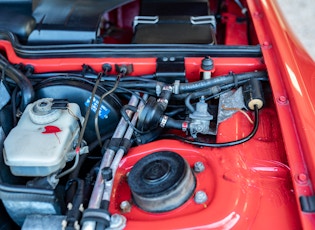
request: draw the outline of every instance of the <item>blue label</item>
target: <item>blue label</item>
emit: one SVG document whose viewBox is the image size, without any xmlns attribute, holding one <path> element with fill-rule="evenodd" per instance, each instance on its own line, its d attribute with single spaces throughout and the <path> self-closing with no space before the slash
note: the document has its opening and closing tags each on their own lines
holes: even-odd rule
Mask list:
<svg viewBox="0 0 315 230">
<path fill-rule="evenodd" d="M 104 105 L 102 104 L 99 111 L 98 116 L 102 119 L 107 119 L 108 117 L 109 112 L 110 114 L 110 109 L 109 109 Z M 91 109 L 95 114 L 96 112 L 98 107 L 99 101 L 99 100 L 94 97 L 92 103 L 92 105 Z M 86 107 L 89 107 L 90 102 L 91 98 L 90 96 L 86 101 L 85 104 Z"/>
</svg>

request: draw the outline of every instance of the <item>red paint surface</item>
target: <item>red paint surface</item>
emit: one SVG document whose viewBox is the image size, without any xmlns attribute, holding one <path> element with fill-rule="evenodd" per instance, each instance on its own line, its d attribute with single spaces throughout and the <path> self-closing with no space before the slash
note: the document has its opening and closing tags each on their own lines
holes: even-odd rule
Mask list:
<svg viewBox="0 0 315 230">
<path fill-rule="evenodd" d="M 300 208 L 298 197 L 314 195 L 315 172 L 315 152 L 313 143 L 315 139 L 315 82 L 314 63 L 301 47 L 283 21 L 277 5 L 272 0 L 258 1 L 249 1 L 248 6 L 265 59 L 255 58 L 214 58 L 215 68 L 214 76 L 226 74 L 230 71 L 237 73 L 264 69 L 267 67 L 273 94 L 274 105 L 269 105 L 261 110 L 259 130 L 253 139 L 241 145 L 225 148 L 201 148 L 171 140 L 163 140 L 133 148 L 123 160 L 118 168 L 110 210 L 114 213 L 120 213 L 119 206 L 120 202 L 131 199 L 129 188 L 126 179 L 127 174 L 135 163 L 143 157 L 152 152 L 167 150 L 176 152 L 184 157 L 191 166 L 197 161 L 202 161 L 206 166 L 206 171 L 196 175 L 197 181 L 196 191 L 201 190 L 205 191 L 209 198 L 205 205 L 196 205 L 192 198 L 180 208 L 166 213 L 154 214 L 146 213 L 133 205 L 130 213 L 123 214 L 128 218 L 127 229 L 231 229 L 307 229 L 315 229 L 315 215 L 311 213 L 303 213 Z M 74 71 L 82 69 L 82 64 L 88 64 L 97 71 L 101 71 L 102 64 L 133 64 L 134 70 L 133 75 L 154 74 L 156 67 L 156 58 L 98 58 L 24 59 L 17 56 L 9 42 L 1 40 L 0 48 L 7 56 L 11 63 L 33 64 L 36 73 L 55 71 Z M 217 142 L 224 142 L 239 139 L 247 135 L 253 127 L 242 114 L 238 113 L 219 126 Z M 246 44 L 245 37 L 235 32 L 245 29 L 244 25 L 233 25 L 230 8 L 225 41 L 228 44 Z M 185 69 L 189 81 L 199 80 L 200 63 L 203 57 L 185 59 Z"/>
<path fill-rule="evenodd" d="M 315 134 L 315 71 L 315 63 L 305 51 L 300 44 L 282 17 L 279 6 L 272 0 L 266 0 L 264 1 L 248 1 L 248 5 L 252 16 L 258 39 L 261 45 L 271 84 L 281 127 L 287 157 L 289 165 L 297 202 L 300 196 L 310 196 L 314 195 L 315 174 L 315 150 L 314 146 Z M 303 229 L 314 229 L 315 223 L 315 217 L 314 213 L 306 213 L 301 211 L 300 206 L 298 206 Z M 302 174 L 308 177 L 302 182 L 297 179 Z"/>
<path fill-rule="evenodd" d="M 110 209 L 114 213 L 120 212 L 119 207 L 120 202 L 131 199 L 129 188 L 125 177 L 135 163 L 147 154 L 157 151 L 168 150 L 177 152 L 185 158 L 191 166 L 197 161 L 202 161 L 207 166 L 205 171 L 197 175 L 197 186 L 195 191 L 204 190 L 209 198 L 206 204 L 202 205 L 195 204 L 192 198 L 181 207 L 169 212 L 157 214 L 147 213 L 134 206 L 130 213 L 123 214 L 128 218 L 127 229 L 199 229 L 203 228 L 214 229 L 224 229 L 228 228 L 239 229 L 249 228 L 256 229 L 289 229 L 293 226 L 299 229 L 298 207 L 293 190 L 289 167 L 287 166 L 286 153 L 284 148 L 276 114 L 273 109 L 264 108 L 261 113 L 261 124 L 255 138 L 244 144 L 238 146 L 220 149 L 210 148 L 201 148 L 175 141 L 167 140 L 155 142 L 132 149 L 121 163 L 120 167 L 117 172 L 117 176 Z M 0 45 L 6 52 L 11 63 L 33 64 L 36 72 L 79 70 L 83 64 L 88 64 L 100 72 L 102 63 L 121 64 L 134 63 L 134 75 L 155 73 L 155 58 L 74 58 L 52 59 L 24 59 L 16 56 L 10 44 L 2 41 Z M 215 70 L 213 77 L 226 74 L 230 71 L 237 73 L 266 69 L 261 58 L 221 58 L 214 58 Z M 224 142 L 241 138 L 251 132 L 252 126 L 242 114 L 237 114 L 232 118 L 219 126 L 217 142 Z M 203 57 L 198 58 L 185 58 L 185 65 L 186 73 L 189 81 L 199 80 L 200 63 Z"/>
<path fill-rule="evenodd" d="M 253 139 L 241 145 L 225 148 L 202 148 L 173 140 L 164 140 L 158 141 L 131 149 L 127 156 L 123 159 L 118 169 L 113 191 L 111 207 L 110 208 L 113 213 L 120 213 L 119 204 L 126 200 L 132 202 L 130 191 L 126 180 L 127 174 L 136 162 L 148 154 L 158 151 L 173 151 L 184 157 L 191 166 L 198 161 L 203 162 L 206 167 L 205 171 L 196 174 L 197 185 L 194 193 L 201 190 L 207 192 L 208 200 L 205 204 L 196 204 L 192 197 L 182 206 L 172 211 L 156 214 L 148 213 L 133 205 L 130 212 L 124 214 L 128 220 L 127 229 L 252 229 L 300 229 L 300 222 L 298 217 L 298 209 L 293 190 L 290 174 L 290 169 L 287 163 L 286 156 L 276 112 L 272 109 L 264 108 L 260 113 L 260 125 L 257 133 Z M 219 126 L 217 143 L 235 140 L 247 136 L 253 126 L 243 114 L 237 113 L 230 119 L 224 122 Z"/>
<path fill-rule="evenodd" d="M 245 19 L 245 15 L 243 15 L 239 6 L 232 0 L 226 0 L 225 3 L 227 9 L 225 13 L 222 14 L 222 22 L 226 25 L 225 36 L 225 44 L 228 45 L 246 45 L 248 44 L 247 33 L 247 23 Z"/>
<path fill-rule="evenodd" d="M 0 41 L 0 50 L 3 50 L 7 54 L 9 62 L 15 64 L 20 63 L 25 65 L 29 64 L 35 67 L 35 73 L 71 71 L 81 71 L 83 64 L 89 65 L 96 71 L 102 71 L 102 66 L 104 63 L 108 63 L 112 65 L 112 71 L 110 74 L 115 74 L 115 64 L 121 65 L 126 64 L 133 64 L 133 72 L 130 74 L 136 76 L 155 73 L 156 69 L 156 58 L 54 58 L 28 59 L 22 58 L 17 56 L 11 44 L 6 41 Z M 243 58 L 223 57 L 221 58 L 213 58 L 215 67 L 215 70 L 212 76 L 218 76 L 227 74 L 231 71 L 238 73 L 265 69 L 265 64 L 261 58 Z M 193 81 L 200 80 L 200 70 L 201 62 L 204 57 L 195 57 L 191 58 L 185 58 L 185 64 L 186 76 L 189 81 Z"/>
</svg>

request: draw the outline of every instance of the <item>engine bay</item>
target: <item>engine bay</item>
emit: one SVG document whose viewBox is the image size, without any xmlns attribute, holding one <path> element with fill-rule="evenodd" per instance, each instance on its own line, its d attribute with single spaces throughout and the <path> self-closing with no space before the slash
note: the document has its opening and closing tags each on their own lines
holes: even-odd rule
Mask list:
<svg viewBox="0 0 315 230">
<path fill-rule="evenodd" d="M 100 9 L 101 1 L 83 8 L 79 0 L 64 5 L 63 19 L 54 17 L 62 1 L 55 1 L 56 11 L 46 16 L 46 10 L 52 5 L 42 0 L 32 10 L 33 28 L 26 37 L 6 32 L 0 35 L 1 98 L 0 111 L 0 144 L 2 156 L 0 162 L 0 197 L 3 204 L 0 208 L 9 218 L 4 222 L 13 229 L 64 229 L 263 229 L 270 228 L 285 229 L 299 229 L 301 225 L 289 166 L 275 103 L 287 103 L 286 98 L 281 98 L 275 102 L 266 66 L 245 1 L 118 1 L 113 6 L 109 0 L 106 13 Z M 81 29 L 76 27 L 83 20 Z M 67 17 L 68 23 L 61 22 Z M 84 26 L 89 20 L 89 27 Z"/>
</svg>

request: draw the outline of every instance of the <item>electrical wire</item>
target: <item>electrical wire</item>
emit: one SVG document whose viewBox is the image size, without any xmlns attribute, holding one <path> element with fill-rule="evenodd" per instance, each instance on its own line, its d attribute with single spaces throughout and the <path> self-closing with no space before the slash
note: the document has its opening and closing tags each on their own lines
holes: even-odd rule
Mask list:
<svg viewBox="0 0 315 230">
<path fill-rule="evenodd" d="M 114 92 L 117 88 L 119 84 L 120 80 L 125 73 L 126 72 L 122 71 L 117 75 L 117 77 L 116 81 L 112 89 L 103 94 L 99 100 L 98 106 L 96 111 L 95 113 L 94 122 L 96 135 L 99 142 L 100 147 L 102 147 L 101 135 L 100 134 L 98 123 L 99 112 L 101 107 L 102 102 L 106 97 L 107 96 Z"/>
<path fill-rule="evenodd" d="M 253 129 L 252 130 L 247 136 L 238 140 L 228 142 L 220 143 L 210 143 L 198 141 L 193 141 L 180 136 L 170 135 L 165 135 L 165 137 L 169 137 L 170 138 L 179 140 L 184 142 L 187 143 L 200 146 L 208 147 L 212 147 L 217 148 L 234 146 L 240 144 L 244 143 L 251 139 L 256 133 L 258 129 L 259 125 L 259 110 L 257 106 L 258 105 L 254 105 L 255 120 Z"/>
<path fill-rule="evenodd" d="M 128 114 L 125 112 L 128 110 L 130 110 L 134 112 L 137 112 L 138 109 L 135 107 L 129 105 L 125 105 L 121 110 L 121 113 L 123 117 L 128 124 L 136 133 L 141 134 L 146 134 L 152 131 L 153 130 L 142 131 L 138 129 L 134 126 L 129 118 Z"/>
<path fill-rule="evenodd" d="M 18 90 L 18 87 L 15 87 L 11 96 L 12 112 L 13 126 L 15 127 L 17 124 L 17 109 L 16 102 Z"/>
<path fill-rule="evenodd" d="M 58 179 L 68 174 L 74 170 L 75 170 L 75 169 L 77 166 L 79 162 L 79 153 L 76 153 L 75 156 L 75 161 L 71 168 L 68 169 L 64 171 L 57 175 L 56 174 L 56 179 Z"/>
<path fill-rule="evenodd" d="M 87 126 L 87 122 L 91 111 L 93 100 L 94 97 L 98 86 L 101 78 L 103 75 L 103 73 L 99 73 L 97 80 L 94 87 L 92 91 L 91 99 L 86 113 L 85 116 L 84 122 L 80 131 L 78 140 L 77 144 L 75 148 L 75 161 L 72 167 L 57 175 L 56 176 L 57 180 L 58 179 L 68 174 L 74 170 L 77 166 L 79 162 L 80 154 L 80 146 L 83 139 L 83 136 L 85 132 L 85 130 Z"/>
</svg>

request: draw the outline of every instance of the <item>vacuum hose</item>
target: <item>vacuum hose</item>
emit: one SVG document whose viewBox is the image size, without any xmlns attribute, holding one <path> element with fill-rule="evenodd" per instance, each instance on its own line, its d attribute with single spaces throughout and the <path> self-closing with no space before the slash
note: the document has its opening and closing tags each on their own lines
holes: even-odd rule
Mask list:
<svg viewBox="0 0 315 230">
<path fill-rule="evenodd" d="M 18 86 L 21 89 L 22 93 L 22 101 L 20 109 L 23 111 L 29 103 L 33 101 L 34 97 L 34 92 L 33 87 L 29 79 L 20 71 L 15 68 L 11 64 L 7 62 L 5 58 L 0 54 L 0 68 L 2 72 L 2 75 L 5 75 L 13 80 Z"/>
</svg>

